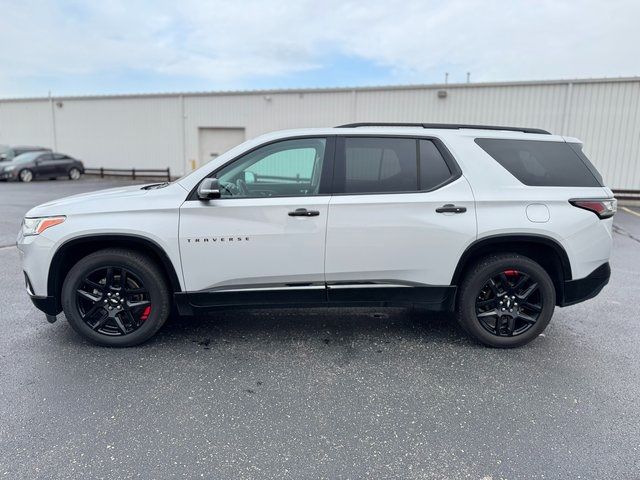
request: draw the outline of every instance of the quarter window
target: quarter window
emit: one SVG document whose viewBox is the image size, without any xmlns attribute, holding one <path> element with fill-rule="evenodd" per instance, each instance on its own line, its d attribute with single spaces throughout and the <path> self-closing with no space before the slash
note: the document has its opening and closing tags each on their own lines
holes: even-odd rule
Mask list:
<svg viewBox="0 0 640 480">
<path fill-rule="evenodd" d="M 428 140 L 419 140 L 420 164 L 420 190 L 430 190 L 445 182 L 451 177 L 452 173 L 442 155 L 432 141 Z"/>
<path fill-rule="evenodd" d="M 478 138 L 474 141 L 487 153 L 521 182 L 526 185 L 535 186 L 597 187 L 601 186 L 600 176 L 581 151 L 577 152 L 568 144 L 564 142 Z"/>
</svg>

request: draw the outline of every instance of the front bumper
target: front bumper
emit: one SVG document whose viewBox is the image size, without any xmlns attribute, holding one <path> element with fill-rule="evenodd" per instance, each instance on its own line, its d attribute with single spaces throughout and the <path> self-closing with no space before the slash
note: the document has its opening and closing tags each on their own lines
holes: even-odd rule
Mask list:
<svg viewBox="0 0 640 480">
<path fill-rule="evenodd" d="M 576 304 L 592 298 L 599 294 L 604 287 L 609 282 L 611 271 L 608 261 L 597 268 L 586 277 L 581 279 L 565 281 L 563 287 L 562 295 L 558 301 L 558 305 L 562 307 Z"/>
<path fill-rule="evenodd" d="M 58 315 L 62 310 L 60 303 L 56 297 L 52 296 L 41 296 L 35 294 L 28 274 L 25 270 L 24 274 L 27 293 L 34 306 L 46 314 L 48 316 L 46 317 Z"/>
<path fill-rule="evenodd" d="M 30 298 L 35 307 L 49 316 L 54 316 L 60 313 L 61 309 L 59 303 L 55 297 L 51 296 L 34 296 L 30 295 Z"/>
</svg>

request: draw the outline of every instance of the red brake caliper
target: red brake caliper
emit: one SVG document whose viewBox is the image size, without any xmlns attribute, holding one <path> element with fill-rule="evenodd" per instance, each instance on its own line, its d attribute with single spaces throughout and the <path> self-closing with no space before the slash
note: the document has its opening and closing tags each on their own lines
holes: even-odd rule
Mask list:
<svg viewBox="0 0 640 480">
<path fill-rule="evenodd" d="M 505 270 L 504 273 L 507 276 L 512 276 L 510 277 L 517 276 L 518 276 L 519 272 L 516 270 Z"/>
<path fill-rule="evenodd" d="M 140 318 L 141 321 L 143 321 L 147 320 L 150 314 L 151 310 L 151 306 L 147 306 L 144 310 Z"/>
</svg>

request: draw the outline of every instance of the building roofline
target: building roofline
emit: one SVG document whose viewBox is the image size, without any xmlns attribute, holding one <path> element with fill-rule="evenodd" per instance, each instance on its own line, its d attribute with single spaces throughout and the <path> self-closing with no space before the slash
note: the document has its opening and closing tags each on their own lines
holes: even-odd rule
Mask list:
<svg viewBox="0 0 640 480">
<path fill-rule="evenodd" d="M 0 98 L 0 103 L 44 101 L 55 100 L 61 101 L 78 100 L 97 100 L 122 99 L 188 97 L 217 96 L 263 95 L 331 93 L 417 90 L 454 89 L 523 86 L 535 86 L 581 84 L 610 83 L 621 83 L 640 82 L 640 75 L 630 77 L 577 78 L 571 79 L 539 80 L 492 82 L 419 84 L 346 87 L 273 89 L 245 90 L 176 92 L 87 95 L 45 96 L 41 97 L 14 97 Z"/>
</svg>

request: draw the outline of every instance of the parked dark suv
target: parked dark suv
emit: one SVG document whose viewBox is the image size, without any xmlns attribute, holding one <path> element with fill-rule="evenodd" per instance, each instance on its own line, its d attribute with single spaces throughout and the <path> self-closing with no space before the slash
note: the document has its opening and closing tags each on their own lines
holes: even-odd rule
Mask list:
<svg viewBox="0 0 640 480">
<path fill-rule="evenodd" d="M 4 145 L 0 145 L 0 162 L 5 162 L 10 161 L 22 154 L 30 152 L 51 152 L 51 149 L 43 147 L 37 146 L 14 146 L 12 147 Z"/>
<path fill-rule="evenodd" d="M 67 177 L 72 180 L 78 180 L 84 172 L 84 167 L 81 161 L 64 154 L 38 151 L 21 154 L 11 161 L 0 164 L 0 179 L 13 180 L 18 180 L 22 182 L 29 182 L 36 178 L 48 178 Z"/>
</svg>

